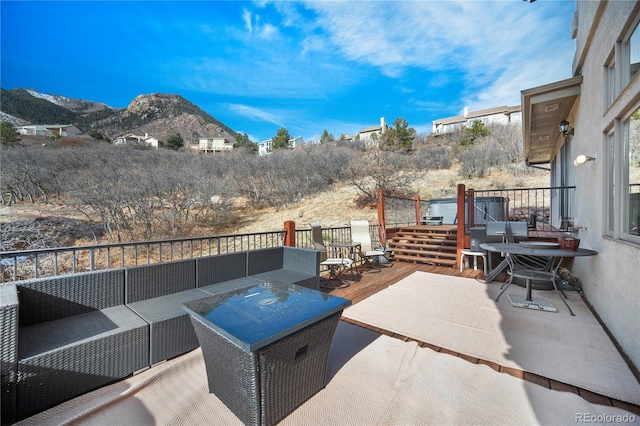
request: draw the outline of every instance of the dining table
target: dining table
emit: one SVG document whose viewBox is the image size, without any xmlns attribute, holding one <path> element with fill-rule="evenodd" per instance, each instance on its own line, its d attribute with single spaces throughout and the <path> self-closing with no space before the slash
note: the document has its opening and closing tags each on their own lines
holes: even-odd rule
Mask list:
<svg viewBox="0 0 640 426">
<path fill-rule="evenodd" d="M 580 248 L 573 250 L 562 249 L 559 244 L 555 242 L 535 241 L 522 241 L 515 243 L 481 243 L 480 247 L 486 251 L 503 253 L 505 257 L 501 263 L 486 276 L 485 283 L 489 283 L 495 280 L 499 273 L 510 267 L 510 261 L 509 256 L 525 256 L 540 259 L 540 263 L 546 265 L 538 271 L 553 275 L 551 275 L 554 282 L 563 259 L 597 255 L 596 251 L 590 249 Z M 544 307 L 538 303 L 532 303 L 532 293 L 531 282 L 535 273 L 531 277 L 526 279 L 526 294 L 525 298 L 517 303 L 514 303 L 514 299 L 510 297 L 514 306 L 525 307 L 536 309 L 541 309 Z M 573 313 L 571 309 L 563 299 L 572 316 Z"/>
</svg>

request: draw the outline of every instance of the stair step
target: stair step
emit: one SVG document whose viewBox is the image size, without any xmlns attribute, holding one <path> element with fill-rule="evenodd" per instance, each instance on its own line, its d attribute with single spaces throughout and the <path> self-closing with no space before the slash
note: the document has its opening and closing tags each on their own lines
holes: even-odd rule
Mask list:
<svg viewBox="0 0 640 426">
<path fill-rule="evenodd" d="M 404 244 L 408 243 L 425 244 L 446 245 L 453 246 L 457 245 L 457 239 L 434 239 L 419 237 L 394 237 L 389 241 L 389 244 Z"/>
<path fill-rule="evenodd" d="M 455 266 L 457 262 L 457 227 L 449 225 L 442 226 L 421 226 L 411 226 L 401 227 L 388 241 L 389 246 L 392 250 L 393 257 L 398 260 L 407 262 L 432 264 L 446 266 Z"/>
<path fill-rule="evenodd" d="M 434 251 L 422 250 L 404 249 L 400 248 L 398 249 L 394 249 L 394 254 L 407 254 L 414 255 L 427 256 L 439 258 L 451 258 L 455 260 L 457 256 L 457 251 Z"/>
<path fill-rule="evenodd" d="M 456 264 L 456 260 L 432 258 L 419 256 L 401 255 L 397 255 L 394 257 L 398 260 L 417 263 L 427 263 L 441 265 L 449 266 L 453 266 Z"/>
</svg>

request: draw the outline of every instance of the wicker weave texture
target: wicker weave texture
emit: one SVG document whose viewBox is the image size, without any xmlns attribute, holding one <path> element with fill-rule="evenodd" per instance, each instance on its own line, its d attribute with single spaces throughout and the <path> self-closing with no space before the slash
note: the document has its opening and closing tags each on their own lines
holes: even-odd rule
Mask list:
<svg viewBox="0 0 640 426">
<path fill-rule="evenodd" d="M 190 316 L 193 327 L 197 335 L 202 349 L 210 392 L 215 394 L 245 425 L 260 425 L 258 362 L 256 352 L 246 352 L 223 336 L 203 323 L 197 318 Z"/>
<path fill-rule="evenodd" d="M 0 287 L 0 385 L 0 405 L 1 409 L 0 416 L 0 423 L 5 424 L 14 421 L 16 416 L 16 392 L 17 370 L 18 348 L 17 344 L 18 334 L 18 298 L 16 286 L 12 283 L 2 283 Z"/>
<path fill-rule="evenodd" d="M 132 267 L 126 269 L 126 302 L 127 304 L 149 299 L 196 288 L 196 259 L 190 259 L 181 261 Z"/>
<path fill-rule="evenodd" d="M 246 352 L 213 329 L 204 324 L 197 318 L 191 316 L 191 320 L 201 345 L 205 362 L 210 392 L 214 393 L 243 423 L 253 425 L 274 425 L 325 386 L 327 365 L 331 342 L 341 314 L 338 312 L 255 352 Z"/>
<path fill-rule="evenodd" d="M 198 289 L 194 289 L 129 304 L 128 306 L 148 323 L 150 327 L 150 353 L 149 358 L 150 366 L 185 353 L 198 347 L 198 342 L 188 315 L 184 309 L 182 303 L 206 297 L 210 294 Z"/>
<path fill-rule="evenodd" d="M 325 387 L 328 358 L 332 339 L 341 315 L 340 311 L 328 317 L 270 345 L 258 351 L 259 355 L 261 398 L 262 424 L 270 425 L 275 424 L 320 390 Z"/>
<path fill-rule="evenodd" d="M 300 272 L 310 276 L 319 276 L 320 252 L 316 250 L 305 249 L 289 247 L 284 247 L 283 269 Z"/>
<path fill-rule="evenodd" d="M 119 269 L 73 274 L 64 276 L 43 278 L 21 281 L 18 284 L 20 303 L 20 327 L 25 327 L 85 313 L 124 304 L 124 269 Z"/>
<path fill-rule="evenodd" d="M 18 363 L 18 417 L 24 418 L 104 385 L 115 380 L 123 378 L 148 365 L 148 324 L 123 305 L 58 321 L 54 323 L 33 326 L 21 331 L 19 344 L 21 353 L 34 354 L 27 357 L 21 357 Z M 91 337 L 87 335 L 82 326 L 90 328 L 97 316 L 107 317 L 99 319 L 101 329 L 107 321 L 111 323 L 111 327 Z M 54 333 L 55 337 L 44 339 L 50 333 Z M 56 348 L 51 347 L 54 341 L 59 341 Z M 75 324 L 71 327 L 71 320 L 75 320 Z M 39 351 L 37 345 L 42 345 Z"/>
<path fill-rule="evenodd" d="M 250 276 L 270 271 L 276 269 L 280 269 L 283 267 L 284 249 L 283 247 L 276 247 L 250 251 L 247 253 L 248 259 L 248 275 Z"/>
<path fill-rule="evenodd" d="M 206 257 L 197 259 L 197 286 L 202 287 L 215 284 L 240 278 L 246 277 L 247 273 L 247 252 L 233 253 Z"/>
</svg>

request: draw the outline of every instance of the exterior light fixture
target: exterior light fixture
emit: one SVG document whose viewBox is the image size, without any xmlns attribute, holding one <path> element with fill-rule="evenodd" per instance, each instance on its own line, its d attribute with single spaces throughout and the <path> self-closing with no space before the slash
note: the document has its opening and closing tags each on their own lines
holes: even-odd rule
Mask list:
<svg viewBox="0 0 640 426">
<path fill-rule="evenodd" d="M 563 136 L 572 135 L 574 135 L 574 129 L 569 129 L 569 122 L 563 119 L 559 124 L 559 129 Z"/>
<path fill-rule="evenodd" d="M 597 163 L 597 157 L 595 156 L 591 157 L 591 156 L 582 155 L 578 155 L 574 161 L 574 166 L 579 166 L 587 162 L 594 161 L 592 162 Z"/>
</svg>

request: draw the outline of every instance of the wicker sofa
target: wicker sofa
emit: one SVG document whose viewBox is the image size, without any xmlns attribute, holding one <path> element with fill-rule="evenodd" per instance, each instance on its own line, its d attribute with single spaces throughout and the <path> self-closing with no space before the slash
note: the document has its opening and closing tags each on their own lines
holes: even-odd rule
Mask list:
<svg viewBox="0 0 640 426">
<path fill-rule="evenodd" d="M 1 424 L 7 424 L 22 419 L 72 398 L 194 349 L 199 345 L 189 317 L 182 304 L 220 292 L 253 285 L 257 282 L 277 280 L 319 289 L 319 251 L 287 247 L 276 247 L 165 263 L 138 266 L 121 269 L 81 273 L 0 284 L 0 338 L 2 409 Z"/>
</svg>

